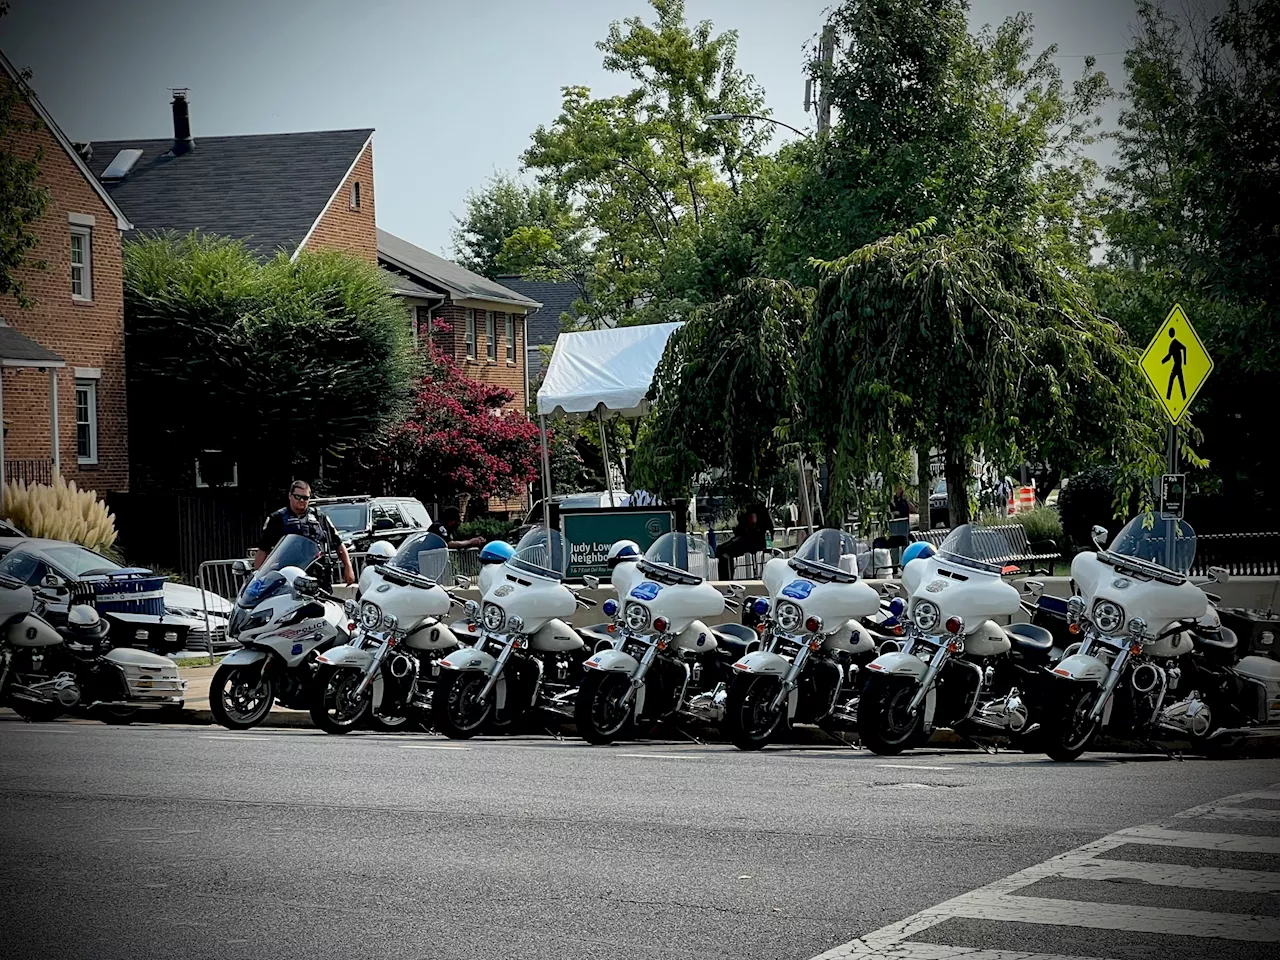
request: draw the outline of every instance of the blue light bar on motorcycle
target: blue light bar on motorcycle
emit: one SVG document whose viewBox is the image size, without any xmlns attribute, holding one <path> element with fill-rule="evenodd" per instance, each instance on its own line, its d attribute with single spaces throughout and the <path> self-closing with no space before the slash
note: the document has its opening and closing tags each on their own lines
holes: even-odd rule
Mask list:
<svg viewBox="0 0 1280 960">
<path fill-rule="evenodd" d="M 890 601 L 889 608 L 889 612 L 895 617 L 901 616 L 905 608 L 905 604 L 902 598 L 896 597 Z"/>
<path fill-rule="evenodd" d="M 769 603 L 768 598 L 758 597 L 753 600 L 751 607 L 752 612 L 759 616 L 763 616 L 769 612 Z"/>
<path fill-rule="evenodd" d="M 617 601 L 613 599 L 608 599 L 603 602 L 602 606 L 602 610 L 605 615 L 610 617 L 615 616 L 619 608 Z"/>
</svg>

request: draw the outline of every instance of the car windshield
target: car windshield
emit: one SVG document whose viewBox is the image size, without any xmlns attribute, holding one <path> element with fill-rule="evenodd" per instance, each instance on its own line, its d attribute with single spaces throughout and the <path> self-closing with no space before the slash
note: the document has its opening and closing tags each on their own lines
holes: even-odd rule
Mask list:
<svg viewBox="0 0 1280 960">
<path fill-rule="evenodd" d="M 98 574 L 109 574 L 122 569 L 121 565 L 78 544 L 65 543 L 43 548 L 41 552 L 45 555 L 50 565 L 72 577 L 80 577 Z"/>
<path fill-rule="evenodd" d="M 813 564 L 849 571 L 856 570 L 856 562 L 857 548 L 855 539 L 845 531 L 828 528 L 813 533 L 797 550 L 794 559 Z"/>
<path fill-rule="evenodd" d="M 433 533 L 426 533 L 412 537 L 404 542 L 388 565 L 435 581 L 449 584 L 453 583 L 450 553 L 445 540 Z"/>
<path fill-rule="evenodd" d="M 538 576 L 559 580 L 563 578 L 565 555 L 563 539 L 559 531 L 551 530 L 549 536 L 546 528 L 539 526 L 528 532 L 518 543 L 514 555 L 507 563 L 515 569 Z"/>
<path fill-rule="evenodd" d="M 712 575 L 714 562 L 708 542 L 699 535 L 685 533 L 671 532 L 662 535 L 648 549 L 644 555 L 644 560 L 649 563 L 674 568 L 708 580 Z"/>
<path fill-rule="evenodd" d="M 1001 573 L 1010 552 L 1009 542 L 1003 531 L 972 524 L 964 524 L 954 529 L 947 537 L 939 549 L 939 554 L 943 559 L 985 572 Z"/>
<path fill-rule="evenodd" d="M 1131 519 L 1114 538 L 1107 550 L 1108 554 L 1135 559 L 1159 566 L 1184 576 L 1188 574 L 1194 561 L 1196 550 L 1196 536 L 1193 528 L 1184 520 L 1164 520 L 1154 513 L 1143 513 Z"/>
<path fill-rule="evenodd" d="M 366 501 L 355 503 L 334 503 L 318 505 L 316 509 L 330 520 L 339 533 L 360 533 L 366 531 L 369 526 L 369 505 Z"/>
<path fill-rule="evenodd" d="M 237 602 L 243 607 L 253 607 L 268 597 L 280 592 L 285 582 L 279 571 L 286 567 L 296 567 L 306 571 L 322 555 L 319 546 L 309 539 L 297 534 L 288 534 L 279 541 L 250 580 L 241 589 Z"/>
</svg>

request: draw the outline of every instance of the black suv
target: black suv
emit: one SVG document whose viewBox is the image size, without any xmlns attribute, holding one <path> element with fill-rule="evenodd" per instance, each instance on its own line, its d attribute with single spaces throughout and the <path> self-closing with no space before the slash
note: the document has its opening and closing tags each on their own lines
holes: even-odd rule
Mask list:
<svg viewBox="0 0 1280 960">
<path fill-rule="evenodd" d="M 427 529 L 431 523 L 430 515 L 421 502 L 414 498 L 349 496 L 317 498 L 311 504 L 329 519 L 350 549 L 356 552 L 364 552 L 376 540 L 385 540 L 397 546 L 409 536 Z"/>
</svg>

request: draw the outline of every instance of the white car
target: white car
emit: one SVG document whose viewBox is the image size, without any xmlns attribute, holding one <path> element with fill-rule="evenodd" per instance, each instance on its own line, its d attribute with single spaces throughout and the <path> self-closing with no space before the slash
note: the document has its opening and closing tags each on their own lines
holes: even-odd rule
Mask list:
<svg viewBox="0 0 1280 960">
<path fill-rule="evenodd" d="M 183 584 L 165 581 L 163 585 L 163 613 L 104 612 L 119 645 L 153 648 L 162 653 L 171 653 L 184 648 L 206 650 L 211 632 L 215 651 L 237 646 L 226 639 L 227 620 L 233 608 L 233 602 L 216 594 Z M 81 545 L 72 542 L 22 537 L 0 537 L 0 573 L 30 585 L 45 604 L 48 613 L 56 622 L 66 616 L 73 584 L 127 570 L 118 563 Z M 205 608 L 209 611 L 206 629 Z"/>
</svg>

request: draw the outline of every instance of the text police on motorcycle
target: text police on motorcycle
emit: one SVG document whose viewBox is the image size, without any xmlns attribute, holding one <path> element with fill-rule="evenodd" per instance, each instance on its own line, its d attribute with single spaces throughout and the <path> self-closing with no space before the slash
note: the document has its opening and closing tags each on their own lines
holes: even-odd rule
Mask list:
<svg viewBox="0 0 1280 960">
<path fill-rule="evenodd" d="M 255 570 L 260 567 L 275 544 L 287 534 L 296 534 L 306 537 L 319 545 L 326 555 L 336 552 L 342 566 L 343 579 L 346 584 L 354 584 L 356 579 L 348 552 L 331 521 L 310 507 L 311 489 L 308 483 L 298 480 L 291 485 L 288 506 L 269 514 L 264 524 L 254 563 Z M 319 571 L 322 580 L 328 579 L 328 570 Z"/>
</svg>

